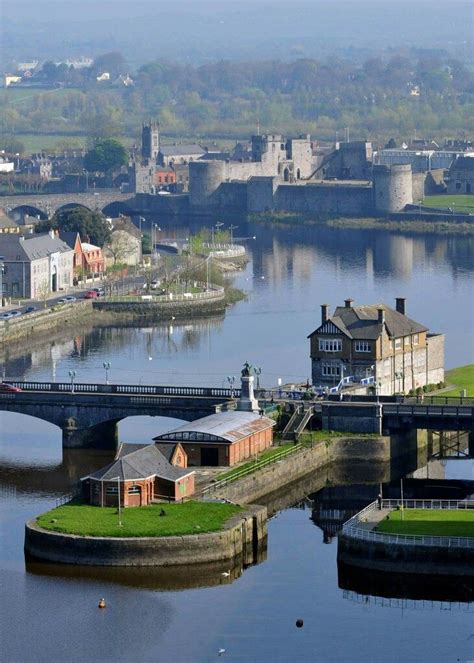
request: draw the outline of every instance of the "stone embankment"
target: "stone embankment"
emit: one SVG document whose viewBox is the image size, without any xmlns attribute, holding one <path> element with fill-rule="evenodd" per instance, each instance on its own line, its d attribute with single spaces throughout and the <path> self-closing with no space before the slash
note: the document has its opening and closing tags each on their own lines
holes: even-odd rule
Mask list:
<svg viewBox="0 0 474 663">
<path fill-rule="evenodd" d="M 71 535 L 44 530 L 38 526 L 35 520 L 27 522 L 25 528 L 25 553 L 29 559 L 33 559 L 58 563 L 100 566 L 168 566 L 193 565 L 226 562 L 231 566 L 238 560 L 245 566 L 258 562 L 260 548 L 265 545 L 267 534 L 267 511 L 265 507 L 253 505 L 229 520 L 222 530 L 216 532 L 182 536 L 160 537 L 134 537 L 122 538 L 90 537 Z"/>
<path fill-rule="evenodd" d="M 377 523 L 394 507 L 395 500 L 383 500 L 380 511 L 375 501 L 345 523 L 338 539 L 338 561 L 351 566 L 374 570 L 413 574 L 442 574 L 474 577 L 474 539 L 469 537 L 387 534 L 376 530 Z M 432 508 L 456 508 L 452 506 L 441 506 L 439 499 Z M 469 503 L 474 507 L 474 502 Z"/>
</svg>

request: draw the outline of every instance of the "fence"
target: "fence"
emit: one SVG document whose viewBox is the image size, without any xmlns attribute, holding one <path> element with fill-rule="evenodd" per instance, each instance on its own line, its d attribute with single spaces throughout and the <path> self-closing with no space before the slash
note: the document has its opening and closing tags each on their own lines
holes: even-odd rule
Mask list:
<svg viewBox="0 0 474 663">
<path fill-rule="evenodd" d="M 163 295 L 149 295 L 151 294 L 124 297 L 119 295 L 113 295 L 102 298 L 99 302 L 118 302 L 126 304 L 133 303 L 161 303 L 187 302 L 207 300 L 220 299 L 224 297 L 225 292 L 223 287 L 213 285 L 209 285 L 209 289 L 205 284 L 197 284 L 207 289 L 201 292 L 191 293 L 189 292 L 176 294 L 170 293 Z M 147 297 L 146 301 L 143 297 Z"/>
<path fill-rule="evenodd" d="M 378 510 L 378 502 L 374 501 L 343 524 L 342 534 L 348 537 L 387 544 L 404 545 L 412 545 L 465 548 L 474 548 L 474 537 L 432 536 L 424 535 L 390 534 L 380 532 L 358 526 L 364 522 L 364 517 L 373 511 Z M 449 509 L 453 510 L 468 509 L 474 509 L 474 500 L 417 500 L 383 499 L 381 505 L 382 509 L 406 508 L 411 509 Z"/>
<path fill-rule="evenodd" d="M 203 489 L 201 493 L 203 496 L 211 491 L 214 492 L 226 486 L 230 483 L 254 473 L 254 472 L 277 462 L 286 457 L 294 454 L 307 446 L 300 443 L 290 448 L 282 450 L 282 451 L 260 461 L 256 460 L 251 466 L 244 467 L 240 470 L 237 470 L 228 477 L 217 481 Z"/>
</svg>

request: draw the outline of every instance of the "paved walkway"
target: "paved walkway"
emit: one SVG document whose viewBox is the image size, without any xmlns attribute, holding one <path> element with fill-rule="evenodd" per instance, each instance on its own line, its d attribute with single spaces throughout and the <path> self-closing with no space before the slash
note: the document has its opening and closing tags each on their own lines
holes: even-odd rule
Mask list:
<svg viewBox="0 0 474 663">
<path fill-rule="evenodd" d="M 391 508 L 383 508 L 382 510 L 375 509 L 366 513 L 362 518 L 360 522 L 357 526 L 360 530 L 361 529 L 373 530 L 377 525 L 381 521 L 394 509 Z"/>
</svg>

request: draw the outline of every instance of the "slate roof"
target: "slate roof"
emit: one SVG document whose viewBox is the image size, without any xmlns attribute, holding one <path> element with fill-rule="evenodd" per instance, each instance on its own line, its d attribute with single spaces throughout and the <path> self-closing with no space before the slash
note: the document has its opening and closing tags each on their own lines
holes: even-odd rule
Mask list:
<svg viewBox="0 0 474 663">
<path fill-rule="evenodd" d="M 356 306 L 347 307 L 341 306 L 336 308 L 333 315 L 327 319 L 351 339 L 360 340 L 375 340 L 381 335 L 382 329 L 381 325 L 378 321 L 378 309 L 383 308 L 385 313 L 385 328 L 390 338 L 397 338 L 421 332 L 428 331 L 426 327 L 384 304 Z M 321 324 L 308 338 L 319 332 Z"/>
<path fill-rule="evenodd" d="M 207 151 L 204 148 L 197 144 L 179 144 L 177 145 L 164 145 L 160 147 L 160 152 L 163 156 L 167 157 L 174 156 L 181 156 L 198 154 L 201 155 Z"/>
<path fill-rule="evenodd" d="M 121 481 L 128 480 L 136 480 L 145 478 L 155 476 L 174 482 L 187 475 L 192 474 L 192 470 L 178 468 L 170 464 L 155 445 L 151 444 L 146 446 L 136 445 L 129 445 L 125 448 L 122 447 L 123 454 L 107 466 L 84 478 L 84 479 L 109 480 L 120 478 Z M 127 450 L 130 446 L 139 447 L 137 450 Z"/>
<path fill-rule="evenodd" d="M 6 261 L 14 262 L 18 260 L 27 261 L 32 261 L 43 258 L 48 257 L 50 253 L 64 253 L 72 251 L 71 247 L 65 242 L 57 237 L 53 238 L 48 233 L 40 235 L 35 235 L 21 240 L 17 234 L 0 234 L 0 252 Z"/>
<path fill-rule="evenodd" d="M 275 425 L 273 420 L 255 413 L 232 410 L 214 414 L 205 417 L 185 424 L 164 434 L 158 436 L 153 439 L 159 441 L 170 440 L 184 442 L 192 441 L 199 442 L 210 441 L 228 443 L 234 443 L 246 437 Z M 203 434 L 203 440 L 197 438 L 197 434 Z"/>
<path fill-rule="evenodd" d="M 60 239 L 67 243 L 70 248 L 74 249 L 75 247 L 76 240 L 79 235 L 80 234 L 76 231 L 60 231 Z"/>
<path fill-rule="evenodd" d="M 458 156 L 451 166 L 451 170 L 456 171 L 454 170 L 459 170 L 474 171 L 474 157 Z"/>
</svg>

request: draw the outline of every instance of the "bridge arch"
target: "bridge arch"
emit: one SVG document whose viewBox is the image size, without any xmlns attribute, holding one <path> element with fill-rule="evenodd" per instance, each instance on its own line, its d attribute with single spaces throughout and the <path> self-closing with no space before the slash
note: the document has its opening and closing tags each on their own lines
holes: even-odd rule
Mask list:
<svg viewBox="0 0 474 663">
<path fill-rule="evenodd" d="M 132 214 L 133 210 L 125 202 L 119 201 L 116 201 L 109 203 L 102 208 L 102 213 L 106 216 L 117 217 L 121 214 L 128 216 Z"/>
<path fill-rule="evenodd" d="M 32 205 L 25 204 L 12 208 L 10 213 L 14 219 L 18 219 L 26 215 L 38 218 L 40 218 L 40 220 L 44 220 L 48 219 L 48 214 L 43 210 L 38 207 Z"/>
<path fill-rule="evenodd" d="M 65 211 L 78 208 L 85 209 L 89 211 L 92 211 L 92 209 L 86 205 L 78 202 L 71 202 L 60 206 L 56 208 L 56 213 L 58 213 L 62 211 Z"/>
</svg>

